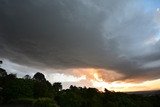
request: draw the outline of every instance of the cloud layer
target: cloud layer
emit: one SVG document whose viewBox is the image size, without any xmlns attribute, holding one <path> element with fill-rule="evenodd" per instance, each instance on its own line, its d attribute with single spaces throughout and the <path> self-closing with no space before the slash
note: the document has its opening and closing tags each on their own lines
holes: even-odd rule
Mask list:
<svg viewBox="0 0 160 107">
<path fill-rule="evenodd" d="M 44 0 L 29 0 L 25 1 L 17 0 L 0 0 L 0 57 L 3 58 L 8 59 L 16 63 L 29 66 L 43 68 L 67 69 L 78 68 L 99 68 L 108 70 L 112 70 L 125 75 L 123 79 L 133 78 L 152 79 L 160 78 L 160 63 L 159 65 L 160 57 L 159 52 L 160 54 L 159 41 L 160 37 L 159 26 L 160 22 L 158 18 L 160 17 L 157 8 L 158 1 L 154 1 L 124 0 L 119 1 L 115 0 Z"/>
</svg>

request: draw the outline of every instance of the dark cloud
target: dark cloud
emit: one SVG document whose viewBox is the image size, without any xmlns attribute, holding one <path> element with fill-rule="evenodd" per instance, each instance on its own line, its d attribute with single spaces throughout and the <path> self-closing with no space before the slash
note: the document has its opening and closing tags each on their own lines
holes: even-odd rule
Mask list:
<svg viewBox="0 0 160 107">
<path fill-rule="evenodd" d="M 158 22 L 156 22 L 156 7 L 152 6 L 148 8 L 143 1 L 130 1 L 124 0 L 120 1 L 114 0 L 47 0 L 29 0 L 25 1 L 19 0 L 0 0 L 0 56 L 4 58 L 20 64 L 34 67 L 66 69 L 71 68 L 89 68 L 87 67 L 100 68 L 114 70 L 127 76 L 124 78 L 144 76 L 147 78 L 159 78 L 159 76 L 153 76 L 160 74 L 159 70 L 160 64 L 152 63 L 153 62 L 160 59 L 159 52 L 158 43 L 152 44 L 153 40 L 158 37 L 159 30 L 158 29 Z"/>
</svg>

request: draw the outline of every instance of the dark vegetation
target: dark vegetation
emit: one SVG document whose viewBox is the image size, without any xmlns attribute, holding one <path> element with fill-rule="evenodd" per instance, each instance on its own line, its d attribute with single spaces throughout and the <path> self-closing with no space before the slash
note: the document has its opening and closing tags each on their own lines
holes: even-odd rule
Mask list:
<svg viewBox="0 0 160 107">
<path fill-rule="evenodd" d="M 160 95 L 155 95 L 147 96 L 136 94 L 129 94 L 118 92 L 114 92 L 108 91 L 106 88 L 103 93 L 99 91 L 95 88 L 78 87 L 74 86 L 71 85 L 69 89 L 62 90 L 62 86 L 61 83 L 56 83 L 52 84 L 48 81 L 46 80 L 44 75 L 41 73 L 36 73 L 32 78 L 28 75 L 27 75 L 22 78 L 18 78 L 17 79 L 16 74 L 7 74 L 7 73 L 4 69 L 0 68 L 0 106 L 3 107 L 160 107 Z"/>
</svg>

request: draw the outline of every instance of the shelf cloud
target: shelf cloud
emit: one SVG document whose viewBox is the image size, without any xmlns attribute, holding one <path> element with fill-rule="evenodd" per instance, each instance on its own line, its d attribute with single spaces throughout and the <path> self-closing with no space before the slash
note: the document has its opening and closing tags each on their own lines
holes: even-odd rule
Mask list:
<svg viewBox="0 0 160 107">
<path fill-rule="evenodd" d="M 68 73 L 68 71 L 64 69 L 93 68 L 102 69 L 114 71 L 124 75 L 123 79 L 133 78 L 148 79 L 156 79 L 160 78 L 160 53 L 160 29 L 160 14 L 157 8 L 157 1 L 145 0 L 147 1 L 132 0 L 128 1 L 128 0 L 87 0 L 28 0 L 24 1 L 18 0 L 0 0 L 0 57 L 21 65 L 29 66 L 35 68 L 46 68 L 63 69 L 63 73 Z M 151 6 L 147 6 L 149 2 Z"/>
</svg>

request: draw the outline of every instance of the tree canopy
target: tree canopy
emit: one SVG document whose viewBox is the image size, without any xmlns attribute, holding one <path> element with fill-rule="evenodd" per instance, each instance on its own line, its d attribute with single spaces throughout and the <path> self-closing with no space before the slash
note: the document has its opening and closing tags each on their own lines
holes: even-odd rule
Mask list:
<svg viewBox="0 0 160 107">
<path fill-rule="evenodd" d="M 2 64 L 4 62 L 0 60 L 0 64 Z"/>
<path fill-rule="evenodd" d="M 37 72 L 33 77 L 33 79 L 37 81 L 42 82 L 46 81 L 46 79 L 44 75 L 45 74 L 43 74 L 39 72 Z"/>
</svg>

